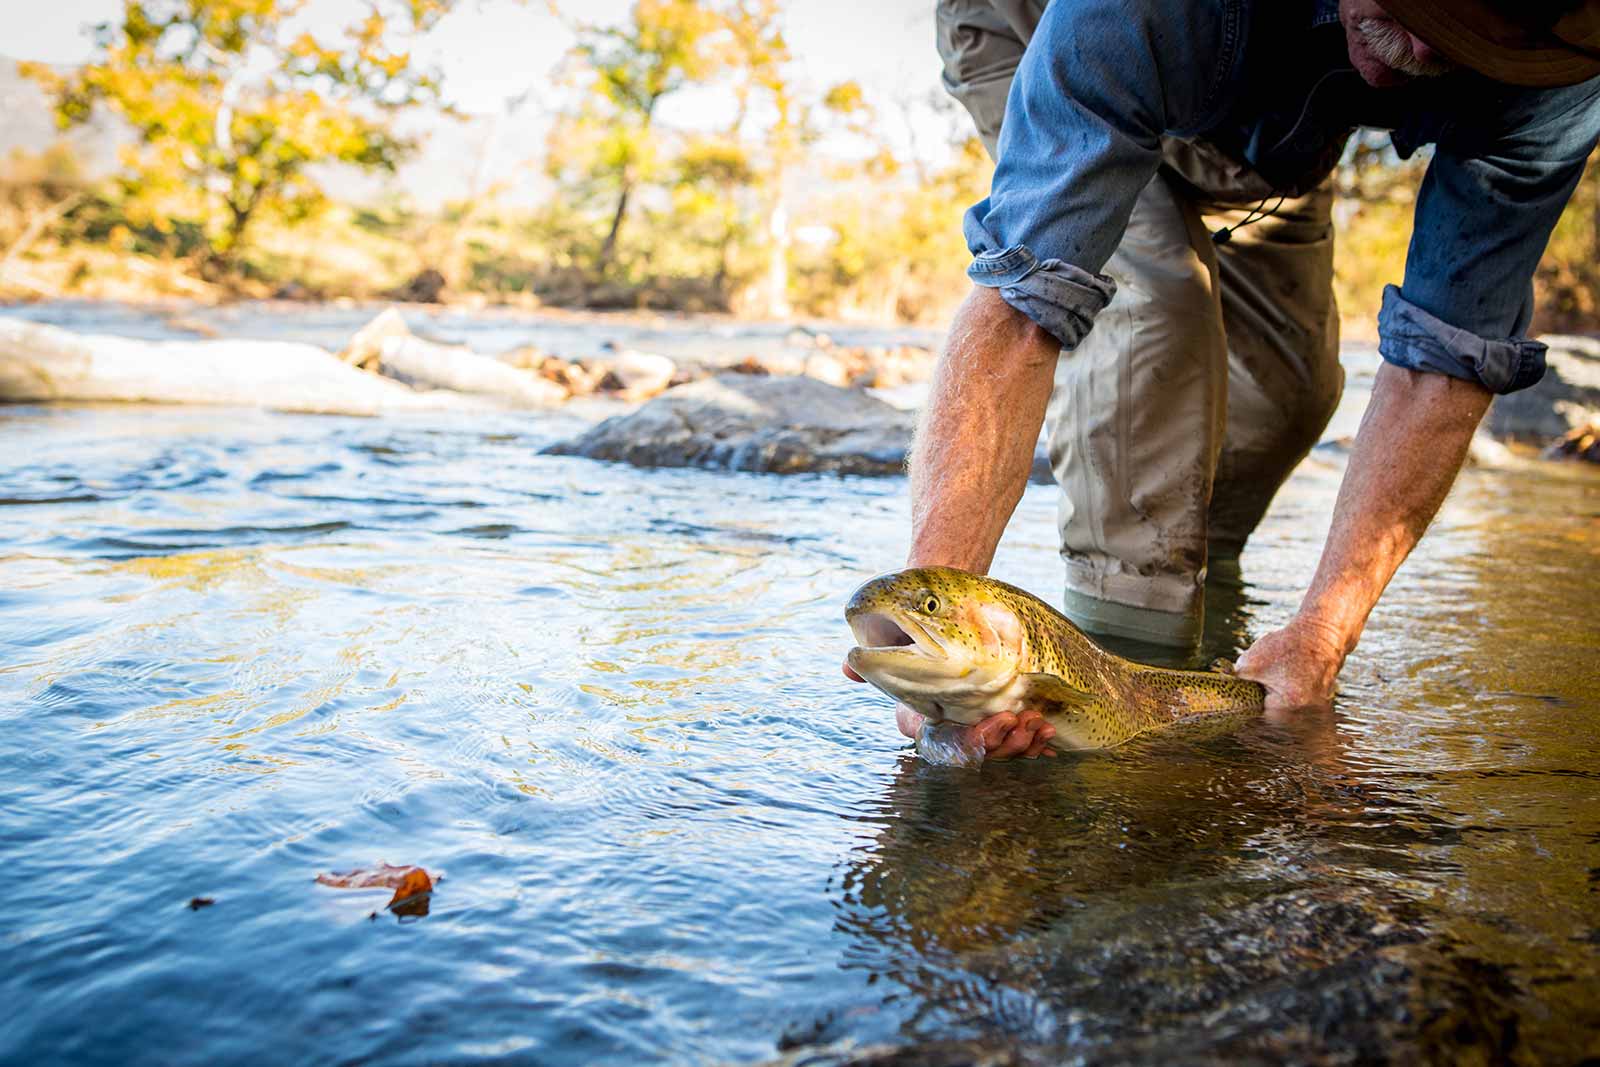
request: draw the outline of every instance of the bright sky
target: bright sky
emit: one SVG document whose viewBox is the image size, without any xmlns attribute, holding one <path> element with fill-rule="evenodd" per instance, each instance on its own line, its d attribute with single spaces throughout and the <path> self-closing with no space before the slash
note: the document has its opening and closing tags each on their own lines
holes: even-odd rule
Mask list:
<svg viewBox="0 0 1600 1067">
<path fill-rule="evenodd" d="M 457 0 L 457 8 L 413 48 L 421 63 L 440 69 L 447 98 L 466 114 L 495 115 L 514 97 L 528 95 L 509 123 L 495 125 L 495 134 L 431 127 L 425 150 L 402 168 L 398 182 L 414 196 L 431 203 L 468 194 L 480 158 L 489 177 L 509 182 L 510 195 L 538 198 L 542 180 L 531 163 L 542 155 L 550 114 L 558 105 L 557 68 L 573 40 L 546 0 Z M 899 155 L 914 154 L 931 163 L 947 158 L 951 119 L 932 110 L 924 101 L 941 93 L 934 37 L 933 0 L 786 0 L 786 35 L 812 92 L 851 78 L 859 82 L 884 121 L 882 131 Z M 0 56 L 71 65 L 92 56 L 91 27 L 119 16 L 123 0 L 56 0 L 31 6 L 26 18 L 11 19 L 0 45 Z M 732 114 L 731 94 L 690 90 L 664 100 L 658 118 L 665 125 L 690 129 L 718 126 Z M 331 38 L 365 12 L 366 0 L 307 0 L 300 17 L 320 36 Z M 593 22 L 615 22 L 625 18 L 633 0 L 558 0 L 563 11 Z M 342 174 L 327 176 L 336 195 L 361 197 L 377 189 L 374 180 Z M 853 156 L 869 147 L 848 137 L 831 137 L 818 146 L 824 155 Z M 19 5 L 23 0 L 0 0 L 0 5 Z"/>
<path fill-rule="evenodd" d="M 788 0 L 787 29 L 792 48 L 816 87 L 856 78 L 876 98 L 915 96 L 937 88 L 939 63 L 934 49 L 933 0 Z M 572 40 L 543 0 L 459 0 L 458 7 L 416 48 L 419 57 L 442 68 L 448 94 L 465 112 L 492 113 L 508 98 L 535 89 L 530 105 L 538 107 L 538 92 L 551 84 L 555 67 Z M 92 54 L 88 28 L 117 15 L 120 0 L 58 0 L 47 4 L 29 4 L 28 17 L 9 19 L 0 52 L 12 58 L 64 63 L 80 62 Z M 309 0 L 303 16 L 317 28 L 332 28 L 345 23 L 365 6 L 353 0 Z M 626 15 L 631 0 L 562 0 L 563 9 L 595 22 L 617 21 Z M 710 104 L 681 101 L 676 119 L 692 122 L 692 111 Z"/>
</svg>

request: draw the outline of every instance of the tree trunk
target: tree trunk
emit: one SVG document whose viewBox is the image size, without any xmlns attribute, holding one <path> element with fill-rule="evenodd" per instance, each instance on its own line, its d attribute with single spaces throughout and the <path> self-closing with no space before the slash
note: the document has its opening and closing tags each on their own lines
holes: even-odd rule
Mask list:
<svg viewBox="0 0 1600 1067">
<path fill-rule="evenodd" d="M 730 254 L 733 237 L 732 228 L 728 227 L 724 231 L 718 246 L 718 262 L 713 283 L 719 302 L 726 308 L 732 304 L 728 290 L 728 280 L 730 272 Z"/>
<path fill-rule="evenodd" d="M 631 194 L 632 183 L 624 179 L 609 231 L 601 246 L 597 262 L 597 271 L 602 277 L 608 272 L 612 264 L 619 235 Z"/>
<path fill-rule="evenodd" d="M 261 189 L 256 189 L 242 203 L 230 197 L 225 201 L 229 214 L 229 219 L 221 242 L 209 242 L 201 266 L 201 275 L 205 280 L 213 282 L 223 280 L 234 273 L 237 253 L 261 195 Z"/>
<path fill-rule="evenodd" d="M 255 197 L 243 208 L 230 206 L 231 215 L 227 233 L 226 251 L 230 257 L 241 246 L 244 234 L 249 226 L 253 213 Z"/>
<path fill-rule="evenodd" d="M 1593 192 L 1593 214 L 1591 219 L 1592 231 L 1592 247 L 1591 264 L 1600 264 L 1600 162 L 1594 162 L 1590 164 L 1588 176 Z"/>
<path fill-rule="evenodd" d="M 789 278 L 788 267 L 790 240 L 787 209 L 780 175 L 772 209 L 769 218 L 770 248 L 768 270 L 768 315 L 777 318 L 787 318 L 792 312 L 787 295 Z"/>
</svg>

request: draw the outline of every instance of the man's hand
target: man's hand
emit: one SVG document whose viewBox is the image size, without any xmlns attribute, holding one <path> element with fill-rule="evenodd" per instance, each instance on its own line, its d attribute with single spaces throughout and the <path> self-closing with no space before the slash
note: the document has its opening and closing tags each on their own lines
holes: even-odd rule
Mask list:
<svg viewBox="0 0 1600 1067">
<path fill-rule="evenodd" d="M 981 744 L 988 760 L 1002 760 L 1017 757 L 1032 759 L 1042 756 L 1054 758 L 1058 753 L 1048 744 L 1055 735 L 1055 730 L 1038 711 L 1028 709 L 1019 714 L 999 713 L 966 728 L 966 739 L 975 747 Z"/>
<path fill-rule="evenodd" d="M 1000 760 L 1018 757 L 1032 759 L 1042 755 L 1054 758 L 1057 754 L 1048 744 L 1055 734 L 1055 730 L 1038 711 L 1026 710 L 1019 714 L 999 713 L 965 729 L 965 743 L 972 749 L 982 748 L 987 759 Z M 896 704 L 896 725 L 905 736 L 915 739 L 926 721 L 924 717 L 904 704 Z M 844 675 L 857 683 L 865 681 L 846 664 L 843 668 Z"/>
<path fill-rule="evenodd" d="M 1483 386 L 1438 374 L 1422 373 L 1385 363 L 1379 368 L 1335 506 L 1330 531 L 1316 572 L 1297 615 L 1284 628 L 1260 638 L 1238 661 L 1236 673 L 1268 687 L 1268 712 L 1327 705 L 1331 701 L 1335 676 L 1356 643 L 1380 595 L 1438 510 L 1462 464 L 1475 430 L 1492 397 Z"/>
<path fill-rule="evenodd" d="M 1053 758 L 1058 754 L 1048 745 L 1056 731 L 1038 711 L 1026 710 L 1018 714 L 998 713 L 963 729 L 963 740 L 966 746 L 975 750 L 981 748 L 987 760 L 1002 760 L 1017 757 L 1033 759 L 1041 755 Z M 897 725 L 906 736 L 916 738 L 926 720 L 911 708 L 901 704 L 896 707 Z"/>
<path fill-rule="evenodd" d="M 1254 643 L 1238 660 L 1235 671 L 1239 677 L 1259 682 L 1267 689 L 1266 711 L 1270 713 L 1330 706 L 1336 679 L 1344 659 L 1344 646 L 1334 628 L 1296 616 L 1285 628 L 1267 634 Z"/>
</svg>

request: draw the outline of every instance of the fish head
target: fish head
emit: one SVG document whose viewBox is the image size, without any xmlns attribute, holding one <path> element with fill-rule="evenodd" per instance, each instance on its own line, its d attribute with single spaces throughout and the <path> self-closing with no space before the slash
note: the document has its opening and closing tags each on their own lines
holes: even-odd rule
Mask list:
<svg viewBox="0 0 1600 1067">
<path fill-rule="evenodd" d="M 977 722 L 993 712 L 994 701 L 1016 681 L 1026 655 L 1026 631 L 1016 612 L 995 592 L 995 584 L 968 572 L 947 568 L 916 568 L 878 576 L 858 588 L 846 605 L 845 616 L 857 645 L 846 655 L 849 666 L 871 684 L 933 721 Z"/>
</svg>

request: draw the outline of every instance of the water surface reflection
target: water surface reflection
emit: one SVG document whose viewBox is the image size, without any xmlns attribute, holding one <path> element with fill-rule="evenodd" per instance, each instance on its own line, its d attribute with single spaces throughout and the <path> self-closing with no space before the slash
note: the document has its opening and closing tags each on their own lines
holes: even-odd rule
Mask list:
<svg viewBox="0 0 1600 1067">
<path fill-rule="evenodd" d="M 1600 586 L 1600 483 L 1589 470 L 1471 471 L 1377 613 L 1333 714 L 1170 732 L 1109 752 L 966 772 L 926 765 L 906 751 L 878 694 L 840 679 L 842 597 L 904 551 L 906 499 L 900 483 L 635 471 L 537 455 L 570 422 L 442 417 L 379 421 L 176 410 L 12 408 L 0 420 L 0 843 L 9 876 L 0 1061 L 211 1063 L 273 1050 L 286 1061 L 833 1062 L 1580 1060 L 1600 1043 L 1600 709 L 1600 641 L 1591 614 Z M 1315 558 L 1342 461 L 1319 452 L 1288 487 L 1232 582 L 1218 579 L 1210 657 L 1285 619 Z M 425 919 L 368 918 L 385 900 L 315 886 L 314 875 L 385 860 L 444 872 Z M 1051 596 L 1058 585 L 1051 492 L 1031 489 L 1000 556 L 998 575 Z"/>
</svg>

